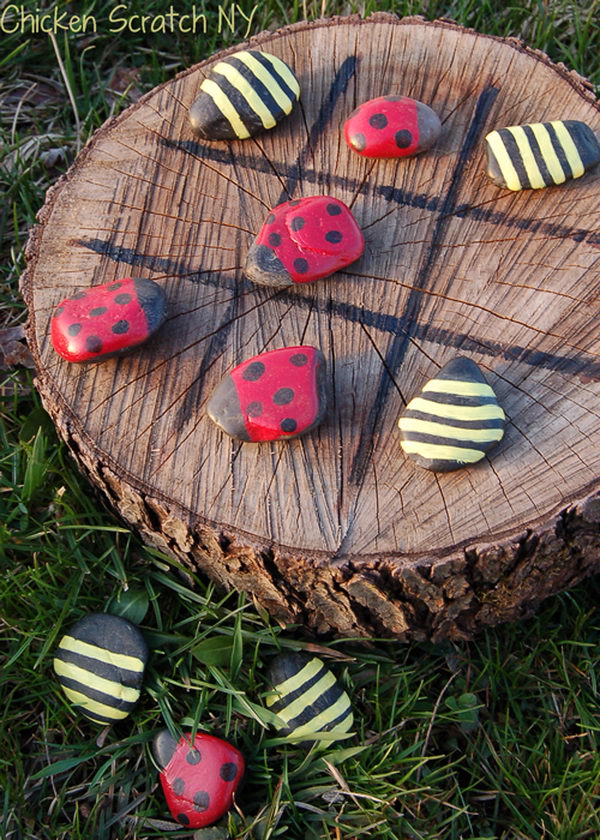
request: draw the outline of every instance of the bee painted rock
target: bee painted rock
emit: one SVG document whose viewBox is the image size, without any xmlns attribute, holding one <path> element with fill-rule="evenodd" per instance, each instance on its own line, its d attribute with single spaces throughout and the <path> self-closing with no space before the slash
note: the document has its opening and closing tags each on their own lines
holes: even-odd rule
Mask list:
<svg viewBox="0 0 600 840">
<path fill-rule="evenodd" d="M 496 185 L 515 191 L 526 189 L 538 189 L 563 183 L 567 180 L 581 177 L 585 172 L 600 162 L 600 145 L 596 136 L 590 127 L 581 121 L 566 120 L 507 127 L 493 131 L 486 136 L 487 156 L 487 173 Z"/>
<path fill-rule="evenodd" d="M 324 357 L 320 350 L 308 345 L 300 345 L 273 350 L 248 359 L 236 367 L 218 386 L 207 404 L 207 413 L 218 426 L 229 435 L 240 440 L 255 442 L 297 437 L 315 428 L 323 420 L 327 407 Z"/>
<path fill-rule="evenodd" d="M 441 123 L 437 114 L 428 106 L 416 100 L 403 96 L 383 96 L 368 101 L 359 106 L 344 123 L 344 137 L 351 149 L 363 157 L 374 158 L 386 158 L 409 157 L 429 149 L 437 140 L 441 131 Z"/>
<path fill-rule="evenodd" d="M 364 252 L 364 237 L 349 208 L 340 200 L 327 196 L 315 196 L 286 202 L 277 206 L 271 211 L 248 254 L 245 267 L 245 275 L 254 282 L 270 286 L 282 286 L 307 283 L 330 275 L 356 261 Z"/>
<path fill-rule="evenodd" d="M 95 723 L 103 725 L 113 723 L 128 716 L 139 697 L 144 671 L 148 658 L 147 645 L 139 629 L 127 620 L 114 615 L 100 613 L 88 615 L 76 623 L 68 634 L 61 639 L 53 661 L 53 667 L 67 697 L 73 704 L 76 710 Z"/>
<path fill-rule="evenodd" d="M 159 329 L 166 317 L 166 298 L 163 289 L 151 279 L 124 278 L 118 281 L 85 289 L 62 301 L 56 309 L 51 320 L 51 338 L 55 351 L 68 361 L 80 363 L 102 361 L 110 357 L 126 354 L 145 342 Z"/>
<path fill-rule="evenodd" d="M 167 730 L 163 730 L 154 738 L 153 751 L 157 762 L 161 768 L 160 779 L 167 803 L 173 818 L 186 827 L 199 828 L 210 825 L 222 817 L 231 807 L 234 795 L 244 775 L 245 761 L 241 752 L 224 740 L 205 733 L 197 733 L 193 742 L 190 735 L 182 736 L 177 742 Z"/>
<path fill-rule="evenodd" d="M 298 81 L 289 66 L 276 56 L 255 50 L 245 50 L 237 53 L 217 63 L 200 87 L 200 94 L 191 107 L 189 113 L 190 122 L 194 132 L 204 139 L 213 140 L 245 139 L 272 128 L 291 112 L 300 92 Z"/>
<path fill-rule="evenodd" d="M 281 734 L 295 739 L 308 738 L 303 744 L 310 744 L 310 736 L 320 733 L 328 733 L 341 736 L 349 732 L 353 723 L 353 714 L 348 695 L 336 681 L 334 676 L 321 659 L 300 653 L 284 653 L 273 659 L 267 674 L 267 680 L 272 689 L 266 700 L 267 707 L 279 717 L 281 724 L 278 728 Z M 322 740 L 324 745 L 329 744 L 334 737 Z"/>
<path fill-rule="evenodd" d="M 439 472 L 450 471 L 478 462 L 504 435 L 505 415 L 497 400 L 495 393 L 476 364 L 466 357 L 457 357 L 442 368 L 436 376 L 425 384 L 420 394 L 409 402 L 398 422 L 402 435 L 402 448 L 420 467 Z"/>
</svg>

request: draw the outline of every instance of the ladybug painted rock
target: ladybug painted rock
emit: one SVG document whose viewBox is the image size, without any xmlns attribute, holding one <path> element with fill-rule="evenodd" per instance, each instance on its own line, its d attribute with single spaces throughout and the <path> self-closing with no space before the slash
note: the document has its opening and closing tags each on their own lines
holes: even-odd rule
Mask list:
<svg viewBox="0 0 600 840">
<path fill-rule="evenodd" d="M 270 286 L 283 286 L 306 283 L 328 276 L 357 260 L 364 252 L 364 237 L 349 208 L 340 200 L 327 196 L 315 196 L 281 203 L 271 211 L 249 252 L 246 260 L 245 273 L 248 278 L 257 283 Z"/>
<path fill-rule="evenodd" d="M 300 653 L 284 653 L 273 659 L 266 678 L 273 689 L 266 699 L 267 707 L 278 716 L 281 722 L 278 728 L 281 734 L 297 739 L 302 736 L 327 732 L 333 735 L 343 736 L 349 732 L 353 723 L 353 713 L 348 695 L 337 682 L 334 676 L 320 658 Z M 323 741 L 324 746 L 330 743 L 328 739 Z M 309 740 L 302 744 L 311 744 Z"/>
<path fill-rule="evenodd" d="M 244 775 L 245 763 L 243 755 L 227 741 L 205 733 L 197 733 L 193 742 L 190 735 L 182 736 L 177 742 L 167 730 L 163 730 L 154 738 L 153 751 L 157 762 L 161 768 L 160 779 L 167 803 L 173 818 L 186 827 L 197 828 L 208 826 L 220 819 L 231 807 L 234 795 Z"/>
<path fill-rule="evenodd" d="M 428 106 L 416 100 L 402 96 L 384 96 L 367 101 L 359 106 L 350 116 L 344 124 L 344 137 L 351 149 L 362 156 L 372 158 L 384 158 L 407 157 L 415 155 L 430 148 L 438 138 L 441 130 L 441 123 L 437 114 Z"/>
<path fill-rule="evenodd" d="M 219 385 L 208 402 L 207 411 L 212 420 L 228 434 L 239 440 L 257 442 L 296 437 L 310 431 L 322 421 L 326 411 L 325 361 L 321 351 L 311 346 L 300 345 L 267 352 L 251 358 L 238 365 Z"/>
<path fill-rule="evenodd" d="M 51 338 L 55 351 L 66 360 L 77 363 L 102 361 L 107 358 L 125 354 L 142 344 L 158 330 L 166 318 L 166 298 L 163 289 L 151 279 L 124 278 L 120 280 L 79 291 L 71 297 L 62 301 L 56 309 L 51 320 Z"/>
<path fill-rule="evenodd" d="M 144 671 L 148 658 L 148 650 L 145 640 L 137 626 L 119 616 L 101 613 L 93 613 L 78 621 L 60 641 L 53 663 L 54 670 L 68 699 L 73 703 L 74 707 L 94 723 L 105 725 L 127 717 L 139 697 Z"/>
</svg>

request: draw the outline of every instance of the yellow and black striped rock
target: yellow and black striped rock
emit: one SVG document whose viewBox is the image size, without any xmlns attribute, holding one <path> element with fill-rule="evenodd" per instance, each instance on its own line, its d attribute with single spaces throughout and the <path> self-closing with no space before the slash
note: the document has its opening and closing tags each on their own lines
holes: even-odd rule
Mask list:
<svg viewBox="0 0 600 840">
<path fill-rule="evenodd" d="M 276 56 L 255 50 L 243 50 L 217 63 L 200 87 L 200 94 L 188 111 L 192 128 L 201 138 L 211 140 L 245 139 L 273 127 L 290 113 L 300 94 L 300 87 L 294 74 L 287 64 Z"/>
<path fill-rule="evenodd" d="M 503 437 L 504 431 L 505 415 L 492 388 L 486 381 L 479 367 L 471 360 L 465 357 L 457 357 L 442 368 L 436 376 L 425 384 L 420 394 L 409 402 L 398 422 L 402 435 L 402 448 L 419 466 L 435 471 L 450 471 L 476 463 L 484 457 L 485 453 Z"/>
<path fill-rule="evenodd" d="M 127 717 L 139 697 L 144 669 L 148 659 L 147 645 L 139 629 L 127 620 L 113 615 L 100 613 L 88 615 L 75 624 L 69 633 L 61 639 L 52 664 L 67 697 L 78 711 L 94 722 L 105 725 Z"/>
<path fill-rule="evenodd" d="M 267 707 L 279 717 L 281 724 L 278 728 L 282 735 L 290 736 L 296 739 L 302 737 L 307 738 L 304 744 L 311 743 L 310 736 L 319 733 L 333 733 L 341 736 L 349 732 L 353 723 L 353 715 L 348 695 L 337 683 L 333 674 L 319 658 L 298 653 L 284 653 L 273 659 L 266 678 L 273 689 L 266 699 Z M 329 738 L 322 742 L 327 746 Z"/>
<path fill-rule="evenodd" d="M 488 175 L 498 186 L 512 190 L 535 189 L 561 184 L 569 179 L 581 177 L 586 171 L 600 162 L 600 145 L 595 134 L 587 124 L 574 120 L 565 120 L 506 127 L 493 131 L 486 136 L 488 165 L 487 169 Z"/>
</svg>

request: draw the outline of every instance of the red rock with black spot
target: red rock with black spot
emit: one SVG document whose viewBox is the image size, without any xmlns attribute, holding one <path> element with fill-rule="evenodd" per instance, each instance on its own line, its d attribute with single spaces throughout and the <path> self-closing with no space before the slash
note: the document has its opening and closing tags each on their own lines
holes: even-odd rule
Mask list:
<svg viewBox="0 0 600 840">
<path fill-rule="evenodd" d="M 267 218 L 248 254 L 245 267 L 245 275 L 254 282 L 270 286 L 283 286 L 308 283 L 330 275 L 356 261 L 364 252 L 364 237 L 350 209 L 341 201 L 330 196 L 314 196 L 285 202 L 275 207 Z"/>
<path fill-rule="evenodd" d="M 158 764 L 161 768 L 160 779 L 169 810 L 176 821 L 189 828 L 199 828 L 211 825 L 218 820 L 231 808 L 234 795 L 244 775 L 245 763 L 242 753 L 226 741 L 206 733 L 197 733 L 193 741 L 190 733 L 183 736 L 177 741 L 167 730 L 163 730 L 154 737 L 153 751 Z"/>
<path fill-rule="evenodd" d="M 117 281 L 84 289 L 61 302 L 54 312 L 51 321 L 51 340 L 56 352 L 68 361 L 79 363 L 102 361 L 110 357 L 126 354 L 145 342 L 159 329 L 166 317 L 166 298 L 163 289 L 151 279 L 124 278 Z"/>
<path fill-rule="evenodd" d="M 320 350 L 307 344 L 278 349 L 257 355 L 238 365 L 218 386 L 207 404 L 207 413 L 222 430 L 236 439 L 253 442 L 268 441 L 297 437 L 315 428 L 324 418 L 327 408 L 324 357 Z"/>
<path fill-rule="evenodd" d="M 427 105 L 411 98 L 402 96 L 383 96 L 368 101 L 359 106 L 344 123 L 344 137 L 351 149 L 363 157 L 374 158 L 387 158 L 410 157 L 428 149 L 435 143 L 441 132 L 441 123 L 437 114 Z"/>
</svg>

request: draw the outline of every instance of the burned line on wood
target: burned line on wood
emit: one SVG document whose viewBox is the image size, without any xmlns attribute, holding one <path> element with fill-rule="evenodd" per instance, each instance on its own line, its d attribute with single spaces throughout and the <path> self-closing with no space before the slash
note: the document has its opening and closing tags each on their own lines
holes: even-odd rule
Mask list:
<svg viewBox="0 0 600 840">
<path fill-rule="evenodd" d="M 440 213 L 435 222 L 430 242 L 418 271 L 414 286 L 410 291 L 404 312 L 399 320 L 399 329 L 387 348 L 383 373 L 353 460 L 350 472 L 350 482 L 357 484 L 362 483 L 369 462 L 376 429 L 390 390 L 395 380 L 395 375 L 402 364 L 410 341 L 416 329 L 422 301 L 422 292 L 439 257 L 446 230 L 455 207 L 464 169 L 481 134 L 499 91 L 497 87 L 489 86 L 479 95 L 474 113 L 451 176 L 449 187 L 440 205 Z"/>
<path fill-rule="evenodd" d="M 573 376 L 584 375 L 589 381 L 600 381 L 600 363 L 596 358 L 584 353 L 575 358 L 491 340 L 480 341 L 467 334 L 425 323 L 416 323 L 411 335 L 416 340 L 425 341 L 445 347 L 480 353 L 484 356 L 522 362 L 528 366 L 539 367 Z M 180 277 L 200 285 L 235 292 L 239 290 L 253 290 L 250 281 L 241 281 L 219 272 L 205 274 L 189 265 L 179 261 L 145 255 L 137 250 L 116 245 L 113 240 L 96 239 L 77 239 L 74 243 L 114 261 L 165 273 L 176 278 Z M 331 298 L 326 301 L 319 301 L 316 297 L 294 293 L 283 288 L 277 295 L 277 301 L 296 304 L 300 308 L 326 315 L 332 315 L 346 321 L 371 327 L 380 332 L 395 335 L 403 328 L 401 318 Z M 257 294 L 266 293 L 265 289 L 254 288 Z"/>
</svg>

